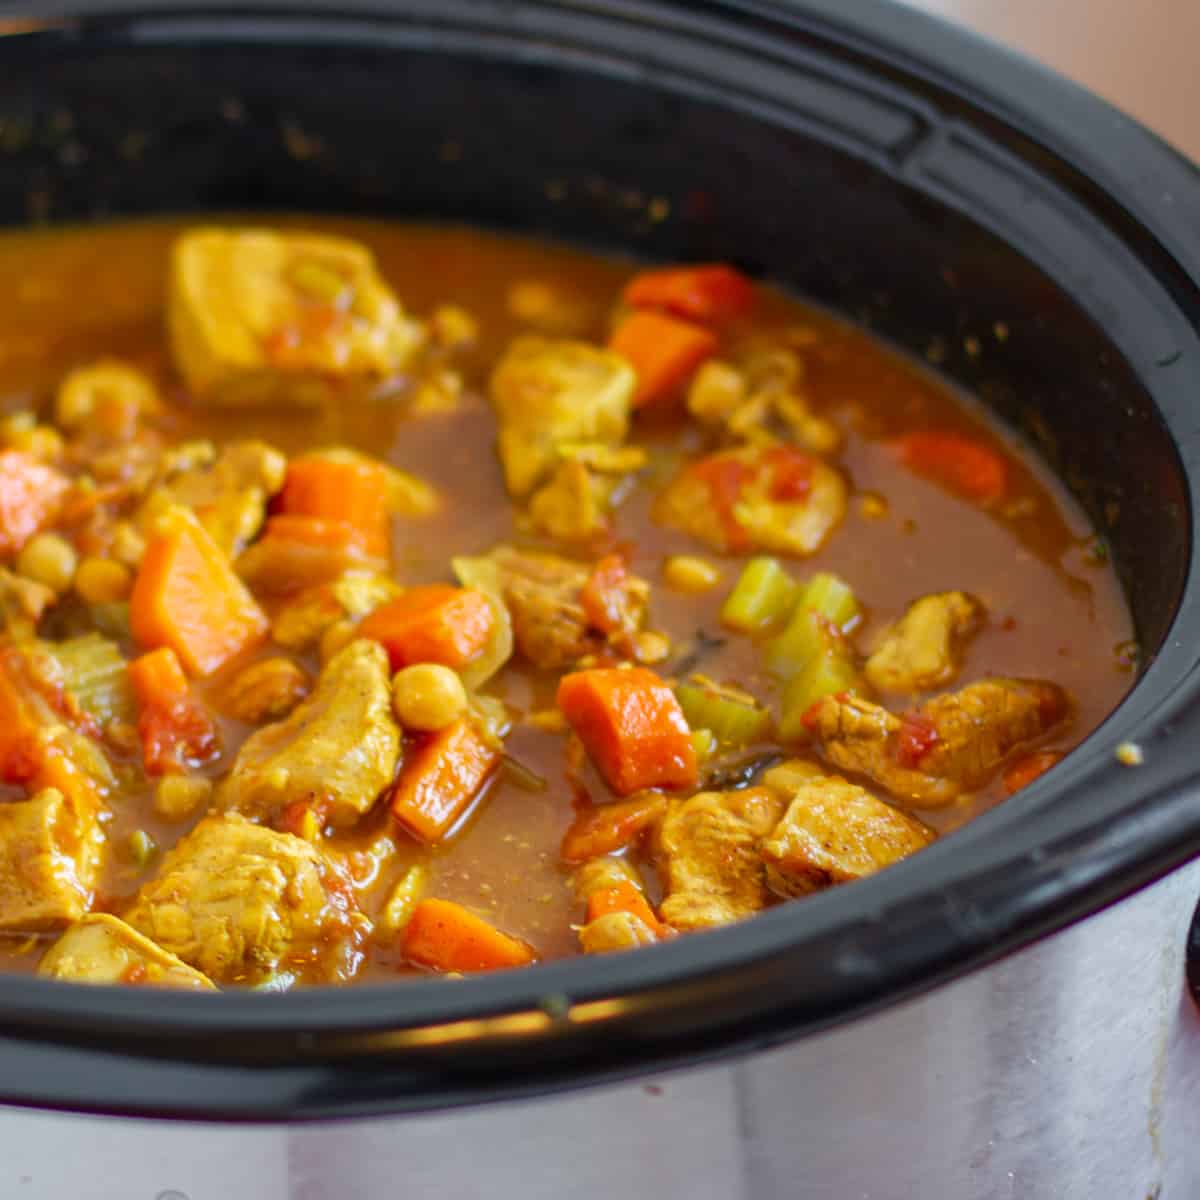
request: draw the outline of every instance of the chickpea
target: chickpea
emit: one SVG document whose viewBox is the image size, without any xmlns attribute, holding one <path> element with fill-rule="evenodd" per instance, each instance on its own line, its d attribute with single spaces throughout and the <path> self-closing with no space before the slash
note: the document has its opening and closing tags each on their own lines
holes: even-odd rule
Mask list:
<svg viewBox="0 0 1200 1200">
<path fill-rule="evenodd" d="M 132 573 L 121 562 L 90 555 L 82 560 L 75 573 L 74 582 L 75 592 L 88 604 L 111 603 L 127 599 L 132 588 Z"/>
<path fill-rule="evenodd" d="M 18 573 L 24 577 L 45 586 L 60 595 L 69 590 L 76 573 L 79 558 L 70 543 L 60 535 L 52 533 L 36 535 L 19 553 L 16 563 Z"/>
<path fill-rule="evenodd" d="M 676 590 L 687 593 L 700 593 L 710 590 L 720 581 L 721 573 L 718 567 L 703 557 L 689 555 L 673 555 L 666 560 L 663 571 L 665 581 Z"/>
<path fill-rule="evenodd" d="M 466 691 L 459 676 L 452 670 L 440 664 L 418 664 L 402 669 L 395 677 L 393 683 L 393 708 L 399 722 L 406 728 L 418 731 L 435 731 L 443 728 L 462 716 L 467 707 Z"/>
<path fill-rule="evenodd" d="M 159 816 L 167 820 L 183 821 L 199 808 L 210 801 L 213 790 L 213 781 L 201 776 L 167 775 L 159 780 L 154 794 L 154 809 Z"/>
</svg>

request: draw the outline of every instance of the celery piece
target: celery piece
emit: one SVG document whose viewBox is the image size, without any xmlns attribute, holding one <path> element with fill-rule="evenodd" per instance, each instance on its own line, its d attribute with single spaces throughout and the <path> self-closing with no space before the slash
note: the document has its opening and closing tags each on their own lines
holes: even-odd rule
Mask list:
<svg viewBox="0 0 1200 1200">
<path fill-rule="evenodd" d="M 691 739 L 697 759 L 702 763 L 713 755 L 717 748 L 717 739 L 711 730 L 704 728 L 692 730 Z"/>
<path fill-rule="evenodd" d="M 839 648 L 839 634 L 830 621 L 812 608 L 800 604 L 796 609 L 785 628 L 764 647 L 764 661 L 769 670 L 780 679 L 790 679 L 805 669 L 809 663 L 821 655 Z"/>
<path fill-rule="evenodd" d="M 794 608 L 799 592 L 798 586 L 778 560 L 770 557 L 756 557 L 747 564 L 722 607 L 721 616 L 723 623 L 740 632 L 754 634 L 783 622 Z"/>
<path fill-rule="evenodd" d="M 804 715 L 814 704 L 825 696 L 854 691 L 860 687 L 858 674 L 853 664 L 841 653 L 834 649 L 825 652 L 812 659 L 808 666 L 791 679 L 783 693 L 779 726 L 781 740 L 786 742 L 803 739 L 807 734 L 803 721 Z"/>
<path fill-rule="evenodd" d="M 103 725 L 115 719 L 127 722 L 136 721 L 135 698 L 128 678 L 126 661 L 114 641 L 96 633 L 91 633 L 46 646 L 61 668 L 64 688 L 81 708 Z"/>
<path fill-rule="evenodd" d="M 854 623 L 859 614 L 859 607 L 851 587 L 837 576 L 827 572 L 819 572 L 811 577 L 804 585 L 797 605 L 816 611 L 833 623 L 839 630 L 845 630 Z"/>
<path fill-rule="evenodd" d="M 763 740 L 769 734 L 771 722 L 770 713 L 754 701 L 752 697 L 710 683 L 697 681 L 677 685 L 675 693 L 688 724 L 693 729 L 708 729 L 719 743 L 728 746 L 747 746 Z"/>
</svg>

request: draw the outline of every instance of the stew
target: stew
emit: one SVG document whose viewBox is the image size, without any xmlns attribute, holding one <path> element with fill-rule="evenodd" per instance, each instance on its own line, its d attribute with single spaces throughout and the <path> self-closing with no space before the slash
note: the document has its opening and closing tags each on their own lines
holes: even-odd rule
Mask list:
<svg viewBox="0 0 1200 1200">
<path fill-rule="evenodd" d="M 869 874 L 913 854 L 1052 767 L 1115 707 L 1137 659 L 1127 610 L 1103 546 L 1056 480 L 975 406 L 867 335 L 718 263 L 647 269 L 566 248 L 461 229 L 290 217 L 271 221 L 155 222 L 4 235 L 0 245 L 0 777 L 0 968 L 86 982 L 259 989 L 520 967 L 553 957 L 629 949 L 704 930 Z"/>
</svg>

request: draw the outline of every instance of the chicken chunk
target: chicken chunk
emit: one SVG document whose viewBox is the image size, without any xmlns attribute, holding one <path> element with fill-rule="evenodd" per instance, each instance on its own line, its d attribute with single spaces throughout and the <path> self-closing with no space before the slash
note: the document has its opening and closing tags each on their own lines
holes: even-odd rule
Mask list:
<svg viewBox="0 0 1200 1200">
<path fill-rule="evenodd" d="M 409 365 L 424 338 L 419 324 L 409 319 L 379 274 L 370 250 L 354 242 L 330 236 L 256 229 L 198 228 L 183 234 L 173 248 L 168 281 L 168 325 L 176 364 L 190 391 L 209 404 L 317 403 L 328 397 L 335 382 L 393 374 Z"/>
<path fill-rule="evenodd" d="M 592 573 L 588 566 L 549 554 L 527 553 L 500 546 L 490 556 L 499 566 L 502 597 L 511 615 L 515 642 L 522 655 L 537 667 L 558 671 L 574 665 L 586 655 L 596 653 L 607 644 L 606 634 L 593 624 L 595 614 L 589 614 L 582 598 Z M 611 613 L 604 618 L 620 641 L 626 641 L 643 624 L 650 589 L 643 579 L 625 574 L 618 582 L 606 582 L 604 604 Z"/>
<path fill-rule="evenodd" d="M 287 466 L 286 456 L 262 441 L 250 440 L 228 444 L 211 463 L 190 466 L 164 479 L 147 499 L 148 513 L 167 503 L 181 504 L 193 509 L 213 539 L 228 557 L 236 557 L 257 534 L 265 519 L 267 502 L 282 486 Z"/>
<path fill-rule="evenodd" d="M 259 729 L 245 741 L 228 777 L 218 787 L 216 798 L 217 807 L 264 818 L 292 802 L 309 800 L 323 810 L 328 821 L 338 827 L 350 826 L 371 808 L 381 791 L 393 780 L 400 753 L 400 733 L 392 715 L 387 654 L 378 643 L 358 638 L 337 653 L 323 669 L 314 691 L 283 720 Z"/>
<path fill-rule="evenodd" d="M 491 376 L 490 393 L 500 427 L 498 447 L 509 493 L 518 498 L 528 495 L 552 470 L 558 462 L 558 447 L 564 443 L 589 442 L 613 447 L 625 439 L 637 379 L 632 367 L 618 355 L 583 342 L 547 340 L 539 337 L 521 337 L 513 342 Z"/>
<path fill-rule="evenodd" d="M 56 595 L 51 588 L 16 574 L 4 568 L 0 568 L 0 634 L 13 637 L 26 636 L 32 632 L 45 612 L 56 600 Z"/>
<path fill-rule="evenodd" d="M 305 589 L 279 609 L 272 623 L 272 638 L 279 646 L 298 651 L 312 648 L 331 625 L 343 619 L 357 620 L 399 595 L 399 585 L 387 575 L 365 572 L 349 572 L 332 581 Z"/>
<path fill-rule="evenodd" d="M 687 466 L 658 497 L 653 514 L 658 522 L 689 534 L 721 552 L 738 553 L 761 549 L 794 556 L 807 556 L 816 552 L 842 520 L 846 509 L 846 486 L 840 472 L 818 459 L 784 443 L 765 446 L 751 445 L 716 453 Z"/>
<path fill-rule="evenodd" d="M 659 909 L 663 920 L 679 930 L 695 930 L 727 924 L 748 917 L 767 906 L 770 898 L 764 864 L 758 849 L 759 840 L 777 825 L 786 803 L 772 789 L 752 788 L 734 791 L 701 793 L 686 800 L 672 801 L 660 828 L 659 839 L 667 894 Z"/>
<path fill-rule="evenodd" d="M 936 835 L 919 821 L 886 804 L 861 787 L 836 776 L 821 776 L 803 781 L 795 790 L 783 819 L 761 845 L 761 853 L 766 865 L 768 886 L 779 894 L 792 897 L 804 895 L 827 886 L 857 880 L 884 868 L 928 845 Z"/>
<path fill-rule="evenodd" d="M 107 914 L 95 913 L 84 917 L 69 928 L 42 957 L 37 969 L 39 976 L 92 984 L 126 984 L 200 991 L 216 990 L 214 984 L 206 977 L 117 918 Z"/>
<path fill-rule="evenodd" d="M 0 804 L 0 932 L 37 932 L 60 929 L 88 913 L 99 872 L 104 841 L 96 809 L 85 802 L 69 800 L 59 789 L 45 788 L 28 800 Z"/>
<path fill-rule="evenodd" d="M 804 719 L 822 756 L 834 766 L 872 778 L 898 798 L 907 799 L 920 808 L 950 804 L 961 792 L 980 786 L 1012 750 L 1047 733 L 1067 717 L 1070 707 L 1068 696 L 1053 683 L 1020 679 L 990 678 L 975 682 L 958 692 L 933 698 L 914 713 L 899 718 L 880 706 L 856 696 L 828 696 L 817 702 Z"/>
<path fill-rule="evenodd" d="M 873 687 L 883 692 L 912 693 L 932 690 L 950 684 L 959 671 L 961 647 L 980 627 L 984 613 L 983 605 L 971 595 L 958 591 L 926 595 L 913 602 L 902 618 L 885 632 L 879 644 L 865 664 L 864 674 Z"/>
<path fill-rule="evenodd" d="M 259 826 L 234 813 L 206 818 L 165 856 L 158 875 L 140 889 L 124 919 L 131 926 L 217 983 L 260 983 L 283 971 L 333 983 L 351 976 L 359 961 L 356 947 L 366 925 L 353 900 L 351 885 L 318 850 L 302 839 Z"/>
<path fill-rule="evenodd" d="M 585 954 L 609 953 L 632 949 L 651 944 L 658 940 L 657 935 L 641 918 L 628 912 L 614 911 L 605 914 L 581 927 L 579 933 L 580 947 Z"/>
<path fill-rule="evenodd" d="M 565 460 L 558 465 L 550 479 L 534 493 L 530 500 L 529 513 L 535 529 L 549 537 L 562 541 L 583 541 L 598 535 L 608 528 L 608 512 L 613 489 L 612 482 L 590 472 L 584 464 L 576 460 Z"/>
</svg>

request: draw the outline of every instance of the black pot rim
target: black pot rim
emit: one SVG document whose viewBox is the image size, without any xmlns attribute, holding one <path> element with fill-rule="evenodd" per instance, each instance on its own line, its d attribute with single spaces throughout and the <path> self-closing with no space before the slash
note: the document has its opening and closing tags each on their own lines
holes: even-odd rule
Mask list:
<svg viewBox="0 0 1200 1200">
<path fill-rule="evenodd" d="M 280 1083 L 251 1102 L 231 1087 L 221 1101 L 167 1094 L 154 1071 L 119 1100 L 58 1079 L 41 1086 L 0 1071 L 0 1100 L 212 1116 L 332 1115 L 443 1104 L 552 1086 L 558 1067 L 595 1079 L 600 1069 L 642 1069 L 804 1034 L 910 996 L 1010 952 L 1130 893 L 1200 852 L 1200 811 L 1191 798 L 1191 765 L 1180 751 L 1199 722 L 1200 592 L 1193 562 L 1177 616 L 1162 650 L 1119 710 L 1059 769 L 945 842 L 869 881 L 765 913 L 747 924 L 679 940 L 652 953 L 567 961 L 470 980 L 306 990 L 284 995 L 163 995 L 131 989 L 92 989 L 16 977 L 0 979 L 0 1033 L 22 1046 L 71 1045 L 76 1053 L 166 1062 L 271 1068 Z M 1185 314 L 1193 336 L 1150 387 L 1169 424 L 1184 415 L 1200 355 L 1200 229 L 1185 213 L 1200 211 L 1200 174 L 1165 143 L 1094 96 L 1030 62 L 930 16 L 881 0 L 817 0 L 634 4 L 603 0 L 583 5 L 532 1 L 499 18 L 520 29 L 522 13 L 563 8 L 646 26 L 657 21 L 679 36 L 697 36 L 739 16 L 753 31 L 791 30 L 921 91 L 956 119 L 1004 128 L 1085 184 L 1095 205 L 1138 239 L 1138 252 Z M 286 16 L 286 4 L 169 6 L 168 12 L 79 0 L 54 17 L 31 14 L 29 38 L 127 38 L 169 22 L 169 38 L 210 37 L 193 18 L 221 12 L 225 38 L 268 36 Z M 434 1073 L 368 1096 L 315 1099 L 333 1067 L 370 1058 Z M 348 12 L 307 11 L 286 36 L 317 39 L 325 23 L 369 28 L 417 5 L 360 0 Z M 1200 512 L 1199 445 L 1176 438 L 1193 513 Z M 1142 746 L 1146 764 L 1131 770 L 1115 764 L 1112 749 L 1125 740 Z M 495 1056 L 495 1070 L 465 1063 L 470 1054 Z"/>
</svg>

